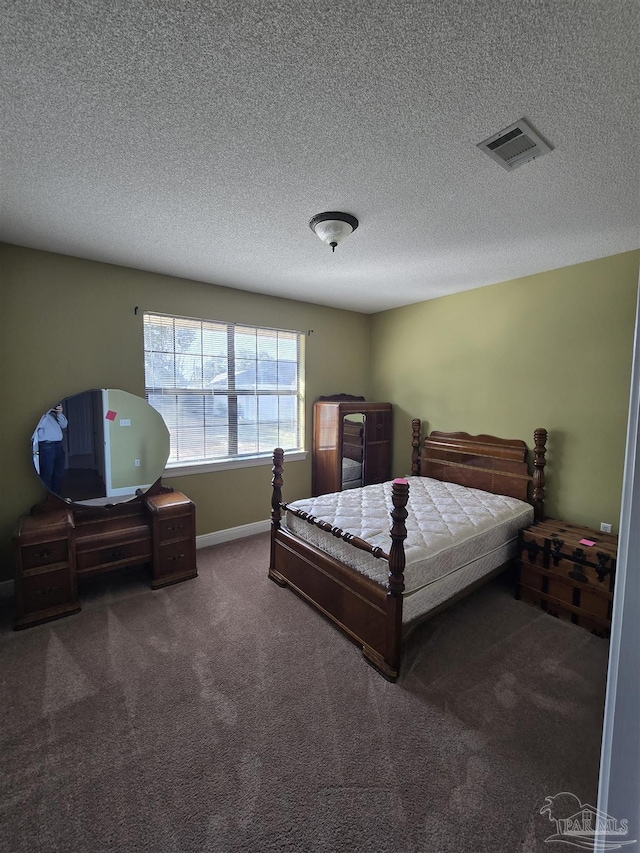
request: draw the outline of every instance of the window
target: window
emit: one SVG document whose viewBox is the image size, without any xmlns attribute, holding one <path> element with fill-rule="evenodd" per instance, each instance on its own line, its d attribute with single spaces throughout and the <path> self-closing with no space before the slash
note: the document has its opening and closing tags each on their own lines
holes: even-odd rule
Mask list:
<svg viewBox="0 0 640 853">
<path fill-rule="evenodd" d="M 148 402 L 162 414 L 170 433 L 170 452 L 168 467 L 254 458 L 263 455 L 269 458 L 276 445 L 290 451 L 302 450 L 303 376 L 303 333 L 213 321 L 184 318 L 144 312 L 145 391 Z"/>
</svg>

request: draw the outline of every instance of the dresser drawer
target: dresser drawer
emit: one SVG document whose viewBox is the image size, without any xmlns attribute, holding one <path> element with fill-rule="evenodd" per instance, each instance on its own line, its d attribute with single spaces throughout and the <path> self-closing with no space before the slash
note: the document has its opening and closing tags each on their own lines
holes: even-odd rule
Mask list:
<svg viewBox="0 0 640 853">
<path fill-rule="evenodd" d="M 160 542 L 163 543 L 172 540 L 188 538 L 193 536 L 193 524 L 191 512 L 187 514 L 171 518 L 160 518 L 157 527 Z"/>
<path fill-rule="evenodd" d="M 76 555 L 77 574 L 88 574 L 124 566 L 149 562 L 152 557 L 152 549 L 150 537 L 129 542 L 120 542 L 104 547 L 87 550 L 78 550 Z"/>
<path fill-rule="evenodd" d="M 54 541 L 22 546 L 20 550 L 20 559 L 23 572 L 58 563 L 67 563 L 69 560 L 69 543 L 68 539 L 59 539 Z"/>
<path fill-rule="evenodd" d="M 154 564 L 152 585 L 154 588 L 197 576 L 197 571 L 195 559 L 195 541 L 193 537 L 182 540 L 175 541 L 161 545 L 158 550 L 158 556 Z"/>
<path fill-rule="evenodd" d="M 26 610 L 41 610 L 67 601 L 73 595 L 73 587 L 72 574 L 68 566 L 56 570 L 24 576 L 21 581 L 21 589 L 24 606 Z"/>
<path fill-rule="evenodd" d="M 80 609 L 78 602 L 75 578 L 72 570 L 69 566 L 16 577 L 16 593 L 17 615 L 15 629 L 25 628 L 43 621 L 76 612 Z"/>
</svg>

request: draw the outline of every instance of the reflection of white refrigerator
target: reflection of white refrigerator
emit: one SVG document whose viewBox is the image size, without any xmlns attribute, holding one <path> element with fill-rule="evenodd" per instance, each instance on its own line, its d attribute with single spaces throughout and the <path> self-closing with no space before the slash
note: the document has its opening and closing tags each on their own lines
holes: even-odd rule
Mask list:
<svg viewBox="0 0 640 853">
<path fill-rule="evenodd" d="M 109 401 L 109 389 L 102 389 L 101 421 L 103 425 L 103 429 L 104 439 L 103 443 L 104 453 L 103 458 L 104 472 L 104 479 L 107 497 L 115 497 L 124 494 L 130 493 L 131 489 L 113 489 L 113 477 L 111 459 L 111 448 L 109 423 L 107 416 L 110 410 Z"/>
<path fill-rule="evenodd" d="M 141 453 L 139 449 L 135 453 L 135 448 L 146 436 L 141 434 L 141 426 L 138 420 L 140 413 L 140 406 L 153 411 L 144 400 L 121 390 L 113 389 L 102 389 L 102 413 L 101 420 L 103 431 L 104 463 L 106 496 L 116 498 L 133 497 L 137 490 L 146 491 L 152 483 L 140 482 L 139 478 L 143 473 L 140 464 Z M 112 430 L 127 429 L 133 442 L 127 443 L 127 447 L 131 447 L 131 457 L 128 461 L 135 466 L 127 473 L 130 478 L 127 485 L 115 487 L 114 482 L 122 481 L 123 446 Z M 120 417 L 123 408 L 127 418 Z"/>
<path fill-rule="evenodd" d="M 101 392 L 102 397 L 101 402 L 101 421 L 103 425 L 103 455 L 104 477 L 106 496 L 110 497 L 114 496 L 112 485 L 111 453 L 110 440 L 110 431 L 106 422 L 106 417 L 109 410 L 109 394 L 108 389 L 102 389 Z"/>
</svg>

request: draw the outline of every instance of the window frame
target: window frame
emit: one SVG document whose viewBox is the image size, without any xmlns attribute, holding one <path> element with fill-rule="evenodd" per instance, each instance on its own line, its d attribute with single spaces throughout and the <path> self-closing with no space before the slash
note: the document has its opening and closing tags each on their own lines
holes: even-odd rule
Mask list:
<svg viewBox="0 0 640 853">
<path fill-rule="evenodd" d="M 286 449 L 287 461 L 304 461 L 308 455 L 305 449 L 305 332 L 228 321 L 189 317 L 148 310 L 143 311 L 143 365 L 145 392 L 145 399 L 153 406 L 148 397 L 155 394 L 192 395 L 205 394 L 210 390 L 212 398 L 221 397 L 228 402 L 228 429 L 229 449 L 237 446 L 239 420 L 237 405 L 238 396 L 254 398 L 257 402 L 261 397 L 288 396 L 296 398 L 298 448 Z M 204 324 L 214 324 L 226 329 L 227 347 L 226 353 L 228 383 L 226 389 L 206 389 L 202 380 L 202 388 L 173 386 L 166 384 L 155 386 L 148 384 L 147 365 L 147 354 L 161 352 L 171 354 L 175 365 L 176 357 L 186 354 L 177 348 L 175 337 L 175 322 L 200 324 L 201 340 Z M 246 358 L 235 353 L 235 335 L 237 330 L 250 330 L 258 336 L 262 333 L 269 335 L 281 333 L 296 336 L 296 357 L 297 381 L 295 390 L 289 387 L 270 389 L 260 389 L 257 379 L 253 389 L 235 388 L 235 359 Z M 167 463 L 163 477 L 168 478 L 213 471 L 271 465 L 273 453 L 273 447 L 267 451 L 231 455 L 214 459 L 179 460 Z M 147 349 L 146 333 L 147 323 L 152 323 L 152 318 L 159 318 L 174 322 L 173 350 Z M 260 359 L 256 350 L 255 364 L 257 377 L 258 365 L 269 359 Z M 205 359 L 202 343 L 196 356 Z"/>
</svg>

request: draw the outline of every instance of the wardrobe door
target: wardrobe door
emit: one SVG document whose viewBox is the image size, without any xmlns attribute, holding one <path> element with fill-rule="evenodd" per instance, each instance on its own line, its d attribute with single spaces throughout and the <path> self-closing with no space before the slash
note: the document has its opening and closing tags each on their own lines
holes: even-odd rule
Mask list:
<svg viewBox="0 0 640 853">
<path fill-rule="evenodd" d="M 365 423 L 365 446 L 364 479 L 366 485 L 382 482 L 390 479 L 391 473 L 391 447 L 392 417 L 391 406 L 389 404 L 384 408 L 367 412 Z"/>
<path fill-rule="evenodd" d="M 342 459 L 340 450 L 342 417 L 338 404 L 318 402 L 314 405 L 313 426 L 312 478 L 312 495 L 316 496 L 341 490 L 341 469 Z"/>
</svg>

